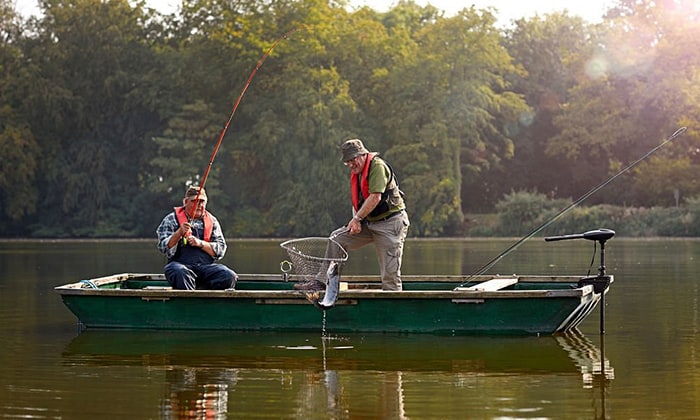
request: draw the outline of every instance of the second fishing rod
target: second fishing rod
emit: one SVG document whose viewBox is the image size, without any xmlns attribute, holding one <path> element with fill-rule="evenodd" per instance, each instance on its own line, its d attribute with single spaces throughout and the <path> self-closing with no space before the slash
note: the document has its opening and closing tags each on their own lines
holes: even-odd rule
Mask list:
<svg viewBox="0 0 700 420">
<path fill-rule="evenodd" d="M 584 194 L 576 200 L 561 210 L 552 217 L 541 224 L 497 255 L 482 266 L 476 271 L 465 279 L 463 283 L 457 287 L 461 287 L 477 276 L 485 274 L 490 269 L 511 252 L 523 243 L 534 236 L 553 223 L 566 213 L 625 173 L 640 163 L 686 131 L 688 127 L 680 127 L 674 133 L 659 144 L 618 172 Z"/>
</svg>

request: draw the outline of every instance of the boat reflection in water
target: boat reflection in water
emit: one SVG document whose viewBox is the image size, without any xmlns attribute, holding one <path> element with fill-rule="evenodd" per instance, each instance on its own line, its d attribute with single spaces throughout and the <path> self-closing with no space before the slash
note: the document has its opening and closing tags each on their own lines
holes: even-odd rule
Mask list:
<svg viewBox="0 0 700 420">
<path fill-rule="evenodd" d="M 604 335 L 600 335 L 600 348 L 596 347 L 593 343 L 580 333 L 554 337 L 557 341 L 579 368 L 582 376 L 583 384 L 583 388 L 593 388 L 596 383 L 601 381 L 605 383 L 614 379 L 614 369 L 610 364 L 604 353 Z"/>
<path fill-rule="evenodd" d="M 464 395 L 495 394 L 507 387 L 516 399 L 533 398 L 528 384 L 542 382 L 542 378 L 551 378 L 556 387 L 562 377 L 581 376 L 583 388 L 601 390 L 595 397 L 597 411 L 605 418 L 605 395 L 609 382 L 614 379 L 614 371 L 601 349 L 577 331 L 554 337 L 454 337 L 448 336 L 371 334 L 336 337 L 313 337 L 307 334 L 191 332 L 104 331 L 83 331 L 69 343 L 63 354 L 63 362 L 79 375 L 94 374 L 110 368 L 136 367 L 145 376 L 139 380 L 163 390 L 159 408 L 161 418 L 224 418 L 232 414 L 243 417 L 255 416 L 306 417 L 322 414 L 323 418 L 372 417 L 402 418 L 449 415 L 449 405 L 464 404 Z M 142 406 L 144 413 L 153 408 L 153 401 L 135 395 L 134 404 Z M 119 383 L 112 377 L 105 377 L 115 388 L 134 385 Z"/>
</svg>

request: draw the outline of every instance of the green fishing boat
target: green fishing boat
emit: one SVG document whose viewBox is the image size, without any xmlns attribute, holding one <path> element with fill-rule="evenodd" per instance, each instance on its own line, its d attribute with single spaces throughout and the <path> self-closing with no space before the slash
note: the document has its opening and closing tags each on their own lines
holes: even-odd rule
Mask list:
<svg viewBox="0 0 700 420">
<path fill-rule="evenodd" d="M 235 290 L 172 290 L 163 274 L 122 273 L 80 281 L 54 288 L 69 310 L 73 312 L 82 326 L 89 329 L 216 330 L 249 331 L 324 331 L 330 333 L 373 332 L 446 334 L 529 335 L 562 333 L 575 328 L 593 311 L 609 290 L 614 277 L 605 275 L 604 258 L 605 241 L 615 234 L 612 230 L 596 230 L 585 234 L 546 238 L 552 240 L 583 238 L 601 242 L 601 264 L 598 276 L 501 276 L 479 275 L 467 279 L 463 276 L 403 276 L 403 291 L 384 291 L 378 276 L 343 276 L 330 306 L 319 306 L 319 295 L 293 289 L 293 284 L 304 279 L 297 274 L 286 272 L 279 274 L 240 274 Z M 601 333 L 603 329 L 603 305 L 601 305 Z"/>
<path fill-rule="evenodd" d="M 331 333 L 352 332 L 389 332 L 455 334 L 553 334 L 574 328 L 593 311 L 608 287 L 598 294 L 594 284 L 579 284 L 581 279 L 576 277 L 546 277 L 526 276 L 503 278 L 486 276 L 475 281 L 470 287 L 456 288 L 462 278 L 447 277 L 405 276 L 403 292 L 383 291 L 378 278 L 364 277 L 346 277 L 334 307 L 321 311 L 301 292 L 292 289 L 293 277 L 286 280 L 279 275 L 242 274 L 234 291 L 172 290 L 162 274 L 145 274 L 123 273 L 56 287 L 64 302 L 85 328 L 160 329 L 187 330 L 237 330 L 320 331 L 324 328 Z"/>
</svg>

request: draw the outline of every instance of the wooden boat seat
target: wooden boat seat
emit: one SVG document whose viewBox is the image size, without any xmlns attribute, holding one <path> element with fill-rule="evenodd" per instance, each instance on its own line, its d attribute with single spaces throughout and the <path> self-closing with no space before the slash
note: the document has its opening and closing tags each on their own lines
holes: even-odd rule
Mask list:
<svg viewBox="0 0 700 420">
<path fill-rule="evenodd" d="M 496 278 L 468 287 L 458 287 L 454 289 L 457 291 L 497 291 L 505 288 L 515 284 L 518 282 L 518 278 Z"/>
<path fill-rule="evenodd" d="M 355 283 L 341 282 L 341 290 L 382 290 L 382 283 Z M 343 288 L 343 283 L 345 283 L 345 288 Z"/>
</svg>

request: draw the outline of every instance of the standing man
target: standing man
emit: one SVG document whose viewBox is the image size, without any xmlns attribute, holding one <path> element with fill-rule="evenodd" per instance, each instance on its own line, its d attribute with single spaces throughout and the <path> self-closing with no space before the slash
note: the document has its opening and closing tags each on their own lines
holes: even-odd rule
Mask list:
<svg viewBox="0 0 700 420">
<path fill-rule="evenodd" d="M 212 214 L 206 211 L 207 197 L 205 190 L 196 186 L 189 186 L 186 191 L 183 201 L 183 206 L 174 208 L 173 212 L 166 215 L 157 229 L 158 249 L 167 256 L 168 261 L 163 270 L 168 281 L 174 289 L 190 290 L 199 289 L 214 289 L 221 290 L 234 288 L 238 277 L 236 273 L 225 265 L 213 262 L 221 259 L 225 254 L 227 247 L 219 222 Z"/>
<path fill-rule="evenodd" d="M 379 158 L 377 153 L 370 153 L 359 139 L 346 140 L 341 146 L 342 160 L 350 170 L 350 187 L 353 216 L 346 225 L 334 231 L 330 236 L 346 250 L 354 250 L 374 242 L 380 269 L 383 290 L 402 290 L 401 270 L 403 247 L 410 223 L 405 207 L 404 198 L 390 164 Z M 315 280 L 310 282 L 294 284 L 296 289 L 305 290 L 323 290 L 326 284 L 321 281 Z M 339 255 L 326 255 L 330 257 L 339 257 Z"/>
</svg>

